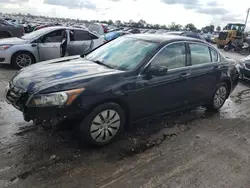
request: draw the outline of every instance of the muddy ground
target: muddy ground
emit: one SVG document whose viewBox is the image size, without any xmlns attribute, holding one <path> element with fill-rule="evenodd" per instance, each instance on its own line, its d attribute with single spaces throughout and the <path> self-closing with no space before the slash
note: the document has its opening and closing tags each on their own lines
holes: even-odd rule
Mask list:
<svg viewBox="0 0 250 188">
<path fill-rule="evenodd" d="M 102 148 L 93 148 L 77 143 L 74 131 L 69 128 L 74 126 L 72 122 L 68 122 L 60 128 L 55 128 L 48 130 L 44 130 L 40 127 L 23 121 L 22 114 L 0 99 L 0 187 L 18 187 L 22 188 L 37 187 L 68 187 L 72 188 L 87 187 L 111 188 L 140 187 L 150 188 L 155 187 L 199 187 L 204 188 L 223 187 L 227 188 L 234 187 L 249 187 L 250 181 L 250 84 L 246 82 L 241 82 L 221 110 L 217 113 L 210 113 L 201 107 L 169 116 L 162 117 L 135 124 L 132 129 L 122 135 L 116 142 Z M 9 67 L 0 66 L 0 97 L 3 97 L 3 88 L 14 73 Z"/>
</svg>

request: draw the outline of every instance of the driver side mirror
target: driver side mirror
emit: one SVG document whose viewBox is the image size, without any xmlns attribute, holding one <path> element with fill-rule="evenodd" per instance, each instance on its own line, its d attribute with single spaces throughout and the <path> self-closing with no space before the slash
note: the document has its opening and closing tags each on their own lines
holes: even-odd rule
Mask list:
<svg viewBox="0 0 250 188">
<path fill-rule="evenodd" d="M 168 68 L 164 66 L 151 66 L 145 71 L 146 75 L 151 76 L 165 76 L 167 74 L 168 70 Z"/>
</svg>

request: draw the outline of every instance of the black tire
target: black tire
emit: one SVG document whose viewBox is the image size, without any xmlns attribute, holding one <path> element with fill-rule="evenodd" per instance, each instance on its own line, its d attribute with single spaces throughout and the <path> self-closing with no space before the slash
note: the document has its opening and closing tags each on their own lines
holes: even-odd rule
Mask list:
<svg viewBox="0 0 250 188">
<path fill-rule="evenodd" d="M 18 52 L 13 55 L 11 59 L 11 63 L 13 67 L 14 68 L 16 69 L 20 69 L 30 65 L 34 63 L 35 63 L 35 59 L 33 55 L 31 53 L 27 52 L 24 52 L 20 51 L 22 52 Z M 28 57 L 24 59 L 28 59 L 26 60 L 30 62 L 25 66 L 20 66 L 17 62 L 19 57 L 23 57 L 21 56 L 26 57 Z"/>
<path fill-rule="evenodd" d="M 218 111 L 224 104 L 228 97 L 229 93 L 228 85 L 224 82 L 221 82 L 221 83 L 217 85 L 213 94 L 212 98 L 210 102 L 211 103 L 206 106 L 209 111 Z M 223 93 L 224 98 L 222 99 L 224 100 L 220 100 L 221 102 L 220 104 L 216 104 L 216 99 L 214 99 L 218 96 L 218 92 L 221 92 L 218 90 L 222 89 L 223 88 L 225 89 L 225 93 Z M 221 95 L 222 97 L 222 94 Z"/>
<path fill-rule="evenodd" d="M 225 46 L 224 48 L 224 52 L 225 50 L 226 52 L 229 51 L 229 47 L 227 46 Z"/>
<path fill-rule="evenodd" d="M 222 49 L 224 48 L 224 45 L 221 45 L 217 44 L 217 48 Z"/>
<path fill-rule="evenodd" d="M 83 141 L 95 146 L 101 146 L 109 144 L 111 142 L 116 139 L 120 132 L 123 130 L 126 119 L 124 110 L 117 104 L 115 103 L 105 103 L 98 106 L 86 116 L 84 120 L 80 123 L 79 127 L 78 136 L 80 142 L 82 142 Z M 102 123 L 98 125 L 98 121 L 94 122 L 95 118 L 99 117 L 101 121 L 104 121 L 100 117 L 101 112 L 102 113 L 109 113 L 106 111 L 109 111 L 113 113 L 113 111 L 117 113 L 113 119 L 112 118 L 113 114 L 107 115 L 106 118 L 110 120 L 110 126 L 115 124 L 114 123 L 114 122 L 118 123 L 117 122 L 116 118 L 120 118 L 120 123 L 119 128 L 116 129 L 112 128 L 106 127 L 106 131 L 104 127 L 106 125 L 107 127 L 107 122 L 106 124 L 102 124 Z M 113 131 L 115 132 L 113 136 L 111 138 L 111 133 L 111 131 L 113 135 Z M 97 139 L 101 139 L 103 141 L 97 141 Z M 110 138 L 107 140 L 106 136 Z M 96 137 L 94 140 L 93 136 Z M 92 127 L 95 126 L 95 128 Z"/>
</svg>

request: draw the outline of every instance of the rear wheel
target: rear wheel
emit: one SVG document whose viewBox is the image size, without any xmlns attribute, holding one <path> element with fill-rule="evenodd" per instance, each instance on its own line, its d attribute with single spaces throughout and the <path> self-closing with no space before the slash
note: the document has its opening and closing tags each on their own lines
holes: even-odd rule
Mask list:
<svg viewBox="0 0 250 188">
<path fill-rule="evenodd" d="M 12 57 L 11 63 L 13 67 L 17 69 L 21 69 L 30 65 L 34 63 L 35 63 L 35 59 L 34 59 L 33 55 L 28 52 L 19 52 L 15 53 Z"/>
<path fill-rule="evenodd" d="M 224 104 L 228 96 L 229 92 L 229 91 L 228 87 L 226 83 L 223 82 L 219 84 L 216 88 L 212 98 L 211 103 L 207 106 L 208 110 L 214 111 L 218 111 Z"/>
<path fill-rule="evenodd" d="M 90 114 L 85 117 L 84 121 L 80 124 L 79 139 L 82 140 L 86 141 L 90 144 L 94 145 L 99 146 L 105 145 L 113 141 L 119 134 L 123 128 L 124 127 L 125 119 L 125 114 L 123 110 L 118 104 L 114 103 L 106 103 L 96 107 Z"/>
</svg>

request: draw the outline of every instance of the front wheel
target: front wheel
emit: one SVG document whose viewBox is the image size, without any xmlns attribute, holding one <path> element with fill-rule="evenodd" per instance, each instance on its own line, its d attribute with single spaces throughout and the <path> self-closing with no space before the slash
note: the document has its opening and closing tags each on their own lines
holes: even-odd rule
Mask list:
<svg viewBox="0 0 250 188">
<path fill-rule="evenodd" d="M 226 45 L 224 48 L 224 51 L 229 51 L 229 46 Z"/>
<path fill-rule="evenodd" d="M 125 123 L 125 114 L 123 110 L 118 104 L 114 103 L 104 103 L 104 104 L 97 106 L 90 114 L 86 116 L 84 121 L 80 124 L 79 139 L 82 140 L 86 141 L 90 144 L 97 146 L 102 146 L 108 144 L 114 140 L 119 134 L 123 128 Z"/>
<path fill-rule="evenodd" d="M 229 91 L 228 87 L 226 83 L 223 82 L 219 84 L 216 88 L 212 98 L 211 103 L 207 106 L 208 110 L 214 111 L 218 111 L 224 104 L 228 96 L 229 92 Z"/>
<path fill-rule="evenodd" d="M 19 52 L 15 53 L 12 57 L 11 63 L 14 68 L 17 69 L 21 69 L 30 65 L 34 63 L 35 63 L 35 59 L 34 58 L 30 53 L 26 52 Z"/>
</svg>

